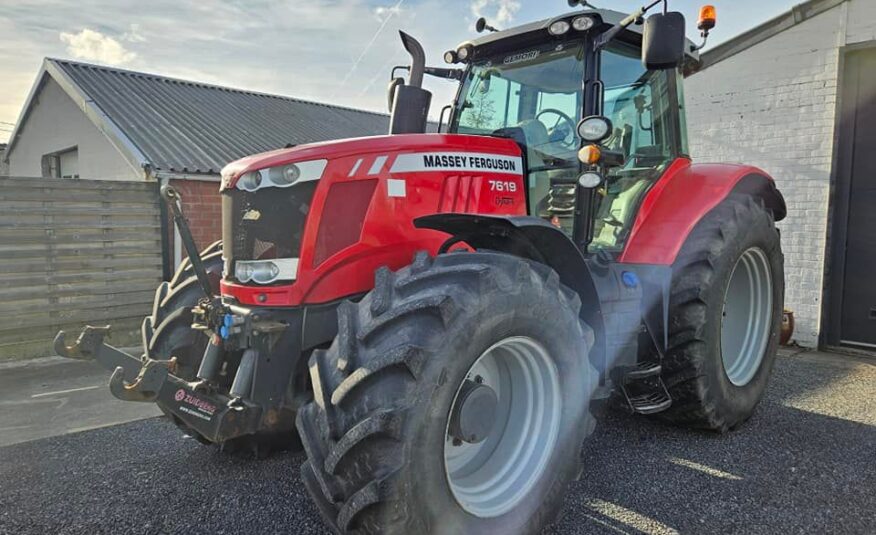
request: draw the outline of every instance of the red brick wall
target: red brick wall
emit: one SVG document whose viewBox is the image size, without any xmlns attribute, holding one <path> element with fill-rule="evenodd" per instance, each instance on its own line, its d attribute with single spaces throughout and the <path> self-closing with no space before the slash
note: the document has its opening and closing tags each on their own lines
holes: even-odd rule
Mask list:
<svg viewBox="0 0 876 535">
<path fill-rule="evenodd" d="M 221 205 L 218 181 L 180 180 L 171 180 L 171 185 L 179 192 L 182 197 L 183 210 L 188 220 L 191 231 L 199 250 L 204 248 L 215 241 L 221 238 Z M 183 249 L 183 259 L 186 255 Z"/>
</svg>

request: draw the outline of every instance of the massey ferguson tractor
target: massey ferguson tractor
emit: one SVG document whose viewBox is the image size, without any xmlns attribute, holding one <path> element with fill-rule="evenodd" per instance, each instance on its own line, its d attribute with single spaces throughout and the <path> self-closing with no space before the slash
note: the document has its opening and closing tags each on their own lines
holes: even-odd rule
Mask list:
<svg viewBox="0 0 876 535">
<path fill-rule="evenodd" d="M 660 0 L 628 15 L 586 6 L 568 14 L 499 31 L 479 20 L 478 29 L 490 31 L 445 53 L 446 68 L 426 67 L 422 46 L 404 32 L 400 36 L 411 57 L 407 78 L 390 83 L 391 135 L 316 143 L 249 156 L 222 170 L 222 241 L 198 254 L 174 189 L 162 188 L 189 256 L 172 280 L 158 287 L 152 312 L 142 324 L 143 356 L 131 356 L 103 342 L 109 327 L 87 327 L 72 345 L 59 333 L 55 344 L 60 355 L 94 359 L 113 371 L 109 389 L 121 400 L 156 402 L 170 420 L 200 442 L 237 450 L 292 446 L 299 438 L 307 455 L 300 476 L 329 526 L 339 533 L 534 533 L 554 521 L 569 483 L 581 474 L 580 447 L 594 429 L 593 406 L 608 402 L 676 424 L 724 432 L 740 425 L 751 415 L 764 392 L 776 355 L 784 291 L 782 254 L 776 222 L 786 216 L 784 200 L 767 173 L 751 166 L 692 163 L 686 134 L 682 71 L 698 64 L 698 47 L 685 38 L 685 18 Z M 441 133 L 425 133 L 431 94 L 421 87 L 424 74 L 459 84 L 455 101 L 442 112 Z M 714 9 L 705 7 L 699 25 L 705 37 L 714 25 Z"/>
</svg>

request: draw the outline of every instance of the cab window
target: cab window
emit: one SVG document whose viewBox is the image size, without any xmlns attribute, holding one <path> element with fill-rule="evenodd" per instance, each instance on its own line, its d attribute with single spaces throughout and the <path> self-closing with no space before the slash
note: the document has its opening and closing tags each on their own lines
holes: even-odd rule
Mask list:
<svg viewBox="0 0 876 535">
<path fill-rule="evenodd" d="M 612 121 L 613 129 L 612 136 L 603 143 L 608 149 L 624 154 L 624 166 L 609 170 L 604 186 L 598 190 L 591 250 L 605 249 L 616 251 L 622 249 L 631 229 L 641 200 L 666 167 L 680 152 L 680 124 L 676 106 L 677 98 L 677 71 L 648 71 L 643 67 L 639 49 L 616 42 L 603 52 L 601 60 L 601 78 L 604 84 L 603 114 Z"/>
<path fill-rule="evenodd" d="M 517 138 L 526 146 L 527 180 L 531 215 L 544 216 L 549 200 L 551 181 L 561 179 L 574 180 L 580 167 L 577 157 L 580 141 L 576 133 L 576 125 L 582 114 L 583 104 L 581 93 L 584 65 L 584 46 L 580 43 L 570 43 L 511 53 L 472 65 L 464 81 L 455 120 L 451 132 L 488 135 L 500 130 L 514 130 Z M 562 199 L 564 203 L 569 204 L 569 214 L 575 201 Z"/>
</svg>

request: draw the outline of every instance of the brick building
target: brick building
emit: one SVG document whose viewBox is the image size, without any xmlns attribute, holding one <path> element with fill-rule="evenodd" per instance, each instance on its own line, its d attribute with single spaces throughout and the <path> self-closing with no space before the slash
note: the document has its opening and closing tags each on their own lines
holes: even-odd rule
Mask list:
<svg viewBox="0 0 876 535">
<path fill-rule="evenodd" d="M 226 163 L 247 155 L 294 145 L 341 138 L 385 134 L 388 130 L 388 115 L 279 96 L 235 89 L 83 63 L 46 58 L 1 158 L 0 172 L 11 176 L 171 182 L 181 193 L 196 242 L 203 247 L 220 238 L 219 172 Z M 167 232 L 168 263 L 181 260 L 180 242 Z"/>
<path fill-rule="evenodd" d="M 788 218 L 780 224 L 786 261 L 786 306 L 795 312 L 797 323 L 795 340 L 802 345 L 846 345 L 876 349 L 876 287 L 869 278 L 876 269 L 876 210 L 876 59 L 876 3 L 872 0 L 811 0 L 705 53 L 700 71 L 686 79 L 686 97 L 690 139 L 694 158 L 703 161 L 749 162 L 774 175 L 788 203 Z"/>
</svg>

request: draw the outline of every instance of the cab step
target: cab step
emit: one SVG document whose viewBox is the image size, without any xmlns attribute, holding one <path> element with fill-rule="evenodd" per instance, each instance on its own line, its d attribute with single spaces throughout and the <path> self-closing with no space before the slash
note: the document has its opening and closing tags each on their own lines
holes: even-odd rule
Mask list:
<svg viewBox="0 0 876 535">
<path fill-rule="evenodd" d="M 669 408 L 673 401 L 667 392 L 656 391 L 649 394 L 643 394 L 633 397 L 627 397 L 628 404 L 633 411 L 640 414 L 652 414 L 661 412 Z"/>
<path fill-rule="evenodd" d="M 623 370 L 622 380 L 620 381 L 621 389 L 629 407 L 634 413 L 643 414 L 652 414 L 664 411 L 672 405 L 672 399 L 661 377 L 662 367 L 658 362 L 644 361 Z"/>
</svg>

